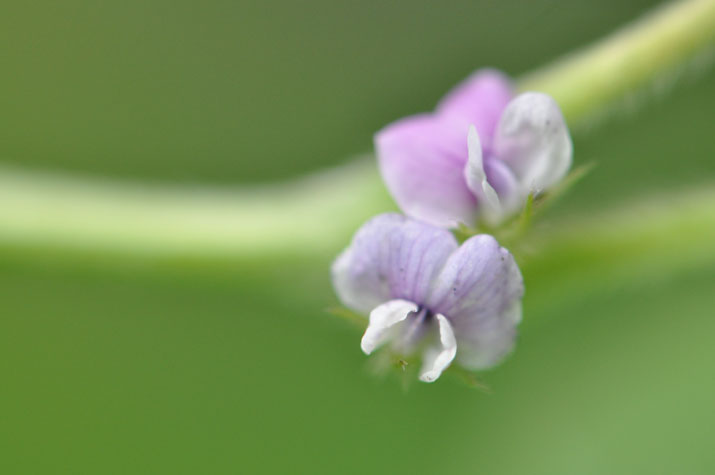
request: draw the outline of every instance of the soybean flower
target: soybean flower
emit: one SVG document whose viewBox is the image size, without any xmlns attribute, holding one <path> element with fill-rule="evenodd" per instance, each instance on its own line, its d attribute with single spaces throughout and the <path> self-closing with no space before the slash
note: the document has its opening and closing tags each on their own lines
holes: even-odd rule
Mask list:
<svg viewBox="0 0 715 475">
<path fill-rule="evenodd" d="M 348 248 L 337 258 L 332 267 L 333 284 L 340 299 L 347 307 L 364 314 L 369 313 L 369 323 L 361 342 L 361 349 L 368 355 L 381 345 L 389 343 L 392 351 L 405 355 L 422 354 L 420 380 L 427 382 L 435 381 L 454 359 L 466 369 L 483 369 L 497 364 L 514 346 L 516 327 L 521 318 L 521 300 L 524 291 L 522 276 L 511 254 L 488 235 L 475 235 L 460 245 L 448 230 L 395 214 L 388 213 L 372 218 L 359 229 Z"/>
<path fill-rule="evenodd" d="M 407 117 L 388 126 L 375 135 L 375 145 L 383 179 L 400 208 L 408 215 L 442 227 L 454 227 L 461 223 L 471 226 L 481 220 L 492 225 L 498 224 L 522 209 L 529 193 L 538 194 L 559 182 L 567 172 L 572 162 L 572 143 L 564 119 L 556 102 L 547 94 L 528 92 L 515 96 L 510 81 L 502 74 L 493 70 L 480 70 L 450 92 L 439 104 L 435 112 Z"/>
</svg>

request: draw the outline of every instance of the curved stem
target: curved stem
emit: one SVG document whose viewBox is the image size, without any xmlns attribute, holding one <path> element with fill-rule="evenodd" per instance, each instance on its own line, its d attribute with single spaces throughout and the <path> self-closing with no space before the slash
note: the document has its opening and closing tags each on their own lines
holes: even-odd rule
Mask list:
<svg viewBox="0 0 715 475">
<path fill-rule="evenodd" d="M 715 51 L 715 0 L 687 0 L 664 5 L 635 22 L 594 44 L 553 63 L 522 78 L 519 85 L 522 90 L 536 90 L 548 93 L 556 99 L 570 123 L 582 121 L 601 112 L 619 99 L 628 96 L 649 84 L 659 87 L 668 84 L 680 67 L 702 57 L 705 67 L 712 61 Z"/>
<path fill-rule="evenodd" d="M 238 189 L 232 188 L 129 184 L 97 179 L 92 180 L 54 174 L 44 174 L 0 167 L 0 245 L 60 248 L 76 251 L 110 251 L 148 256 L 186 255 L 196 257 L 257 257 L 275 254 L 316 255 L 347 241 L 358 223 L 387 208 L 390 202 L 372 161 L 362 160 L 348 166 L 295 180 L 289 183 Z"/>
<path fill-rule="evenodd" d="M 0 169 L 0 244 L 12 247 L 45 247 L 84 252 L 107 251 L 144 256 L 184 255 L 223 258 L 249 258 L 262 255 L 324 255 L 343 246 L 356 227 L 368 217 L 392 207 L 372 161 L 362 160 L 352 165 L 287 183 L 238 190 L 229 188 L 195 188 L 125 184 L 5 169 Z M 715 2 L 710 0 L 686 0 L 660 9 L 610 38 L 526 77 L 520 83 L 522 88 L 547 91 L 556 97 L 570 122 L 581 120 L 620 96 L 639 87 L 650 79 L 688 61 L 697 53 L 711 49 L 715 38 Z M 698 208 L 701 219 L 715 207 L 715 197 L 709 197 L 705 208 Z M 651 239 L 652 223 L 639 221 L 642 231 Z"/>
</svg>

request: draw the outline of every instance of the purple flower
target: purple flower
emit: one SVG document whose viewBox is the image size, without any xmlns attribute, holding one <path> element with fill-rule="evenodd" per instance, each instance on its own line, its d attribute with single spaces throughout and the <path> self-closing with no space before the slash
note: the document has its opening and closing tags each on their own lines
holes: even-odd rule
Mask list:
<svg viewBox="0 0 715 475">
<path fill-rule="evenodd" d="M 521 300 L 524 290 L 521 274 L 511 254 L 488 235 L 477 235 L 467 240 L 460 247 L 450 231 L 396 214 L 382 214 L 368 221 L 355 235 L 350 245 L 332 264 L 332 281 L 338 296 L 347 307 L 364 314 L 369 313 L 369 325 L 361 341 L 362 350 L 367 354 L 388 341 L 396 352 L 407 355 L 423 350 L 420 380 L 428 382 L 436 380 L 455 358 L 466 369 L 483 369 L 495 365 L 512 349 L 521 315 Z"/>
<path fill-rule="evenodd" d="M 480 70 L 448 94 L 440 103 L 434 113 L 407 117 L 388 126 L 375 135 L 375 144 L 381 172 L 389 190 L 402 210 L 408 215 L 442 227 L 453 227 L 461 223 L 472 225 L 478 220 L 496 224 L 519 211 L 530 193 L 538 193 L 551 187 L 565 176 L 572 162 L 572 144 L 567 127 L 558 105 L 549 95 L 529 92 L 514 96 L 510 82 L 505 76 L 495 70 Z"/>
</svg>

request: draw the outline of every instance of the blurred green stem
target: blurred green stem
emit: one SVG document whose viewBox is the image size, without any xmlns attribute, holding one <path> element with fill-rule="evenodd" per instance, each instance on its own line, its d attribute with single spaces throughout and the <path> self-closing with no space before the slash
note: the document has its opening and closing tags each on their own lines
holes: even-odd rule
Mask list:
<svg viewBox="0 0 715 475">
<path fill-rule="evenodd" d="M 222 258 L 251 258 L 263 255 L 325 255 L 343 246 L 357 226 L 367 218 L 392 207 L 372 161 L 362 160 L 349 166 L 282 184 L 241 189 L 215 188 L 195 188 L 125 184 L 0 168 L 0 244 L 11 247 L 41 247 L 80 252 L 104 252 L 145 256 L 184 256 Z M 520 83 L 522 89 L 547 91 L 557 99 L 570 123 L 582 121 L 663 74 L 712 49 L 715 38 L 715 2 L 708 0 L 688 0 L 663 7 L 607 39 L 527 76 Z M 603 226 L 595 220 L 569 238 L 578 244 L 588 235 L 593 246 L 609 245 L 614 250 L 629 248 L 635 236 L 650 243 L 677 242 L 684 226 L 692 231 L 686 239 L 697 240 L 692 245 L 703 246 L 697 234 L 715 228 L 715 194 L 688 195 L 686 202 L 693 212 L 684 218 L 678 210 L 666 207 L 655 221 L 636 215 L 620 233 L 602 235 L 597 232 Z M 707 257 L 712 258 L 711 244 L 707 243 Z M 655 252 L 662 248 L 645 246 Z M 560 229 L 552 235 L 564 235 Z"/>
<path fill-rule="evenodd" d="M 565 303 L 572 297 L 576 299 L 588 292 L 599 293 L 604 286 L 617 288 L 626 284 L 646 284 L 671 279 L 678 272 L 712 268 L 715 262 L 715 185 L 704 188 L 653 196 L 639 202 L 622 205 L 616 210 L 605 210 L 595 215 L 573 217 L 555 222 L 544 223 L 533 231 L 521 254 L 522 269 L 527 280 L 528 298 L 532 307 L 553 308 L 555 302 Z M 550 275 L 548 282 L 528 281 L 531 275 Z"/>
<path fill-rule="evenodd" d="M 703 60 L 703 66 L 709 66 L 715 52 L 715 0 L 687 0 L 663 5 L 637 21 L 589 47 L 571 54 L 552 64 L 524 76 L 519 83 L 522 90 L 538 90 L 552 95 L 560 105 L 569 123 L 585 121 L 599 114 L 624 98 L 630 98 L 645 85 L 652 85 L 657 90 L 671 82 L 680 70 L 692 60 Z"/>
</svg>

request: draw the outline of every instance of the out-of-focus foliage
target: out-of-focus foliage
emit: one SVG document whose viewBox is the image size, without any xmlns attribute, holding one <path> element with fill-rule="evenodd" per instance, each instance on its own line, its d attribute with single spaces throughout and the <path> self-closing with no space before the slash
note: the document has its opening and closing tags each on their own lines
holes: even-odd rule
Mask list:
<svg viewBox="0 0 715 475">
<path fill-rule="evenodd" d="M 713 395 L 713 266 L 636 282 L 581 288 L 562 299 L 549 284 L 549 268 L 535 268 L 526 277 L 525 319 L 516 353 L 505 364 L 484 376 L 493 394 L 471 390 L 448 378 L 435 385 L 414 385 L 406 395 L 395 381 L 371 377 L 354 328 L 323 311 L 335 303 L 326 273 L 334 248 L 315 261 L 256 260 L 210 270 L 176 262 L 173 267 L 131 261 L 124 268 L 103 269 L 101 263 L 54 260 L 0 245 L 0 473 L 531 473 L 711 473 L 715 465 Z M 652 2 L 465 2 L 448 6 L 437 3 L 285 2 L 258 4 L 159 2 L 15 4 L 0 18 L 4 72 L 0 80 L 0 154 L 16 164 L 165 180 L 247 182 L 285 176 L 337 161 L 369 147 L 371 131 L 401 115 L 431 108 L 438 96 L 472 69 L 490 63 L 516 74 L 604 34 L 637 15 Z M 648 193 L 707 185 L 715 175 L 712 117 L 715 101 L 712 73 L 629 116 L 616 118 L 594 132 L 575 136 L 576 163 L 598 161 L 598 167 L 554 208 L 555 214 L 588 212 Z M 529 292 L 529 284 L 554 296 L 552 304 Z M 583 258 L 584 268 L 598 264 Z"/>
<path fill-rule="evenodd" d="M 549 0 L 458 1 L 444 4 L 421 0 L 338 2 L 328 0 L 248 2 L 166 0 L 107 2 L 70 0 L 8 4 L 0 17 L 0 55 L 5 73 L 0 76 L 0 150 L 3 160 L 106 174 L 192 181 L 245 182 L 292 176 L 298 171 L 332 164 L 371 147 L 372 133 L 399 116 L 432 109 L 440 97 L 475 68 L 491 65 L 517 75 L 600 37 L 637 16 L 655 0 L 593 2 L 581 0 L 566 3 Z"/>
</svg>

